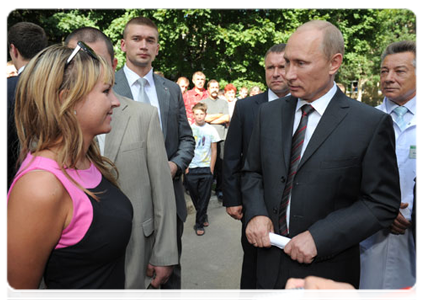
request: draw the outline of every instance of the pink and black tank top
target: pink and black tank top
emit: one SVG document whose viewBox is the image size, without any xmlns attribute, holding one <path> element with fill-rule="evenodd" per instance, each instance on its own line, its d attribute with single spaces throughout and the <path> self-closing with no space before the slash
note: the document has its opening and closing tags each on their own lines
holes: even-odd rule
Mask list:
<svg viewBox="0 0 423 300">
<path fill-rule="evenodd" d="M 63 231 L 59 241 L 49 258 L 45 269 L 44 278 L 47 288 L 52 289 L 123 289 L 125 280 L 124 267 L 126 247 L 130 238 L 132 224 L 133 208 L 128 198 L 116 187 L 107 180 L 93 164 L 86 170 L 67 169 L 68 173 L 75 181 L 88 190 L 95 193 L 99 199 L 98 202 L 80 189 L 64 175 L 55 161 L 48 158 L 28 154 L 11 186 L 10 191 L 18 179 L 28 172 L 36 170 L 42 170 L 50 172 L 55 175 L 68 192 L 73 203 L 73 216 L 71 222 Z"/>
</svg>

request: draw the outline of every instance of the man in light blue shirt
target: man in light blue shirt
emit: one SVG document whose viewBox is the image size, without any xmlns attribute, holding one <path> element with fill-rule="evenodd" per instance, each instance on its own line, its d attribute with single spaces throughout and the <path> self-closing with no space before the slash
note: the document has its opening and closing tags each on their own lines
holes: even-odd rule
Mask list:
<svg viewBox="0 0 423 300">
<path fill-rule="evenodd" d="M 361 275 L 360 288 L 377 289 L 394 289 L 408 287 L 415 285 L 416 267 L 415 256 L 416 252 L 415 243 L 411 229 L 412 225 L 411 216 L 414 203 L 414 189 L 416 174 L 416 47 L 415 42 L 407 41 L 401 41 L 389 45 L 382 55 L 381 71 L 380 75 L 382 92 L 385 97 L 382 104 L 377 108 L 391 115 L 394 123 L 397 160 L 400 178 L 401 198 L 401 208 L 398 216 L 390 228 L 381 230 L 361 243 Z"/>
</svg>

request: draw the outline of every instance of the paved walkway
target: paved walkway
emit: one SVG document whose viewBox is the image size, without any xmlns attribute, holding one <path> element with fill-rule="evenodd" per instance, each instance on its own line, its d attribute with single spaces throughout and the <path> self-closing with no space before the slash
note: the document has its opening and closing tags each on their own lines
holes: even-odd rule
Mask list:
<svg viewBox="0 0 423 300">
<path fill-rule="evenodd" d="M 217 200 L 213 192 L 208 210 L 209 227 L 205 228 L 206 233 L 202 236 L 197 236 L 193 228 L 195 221 L 195 210 L 189 196 L 186 195 L 187 203 L 189 214 L 186 221 L 182 241 L 183 246 L 181 259 L 182 273 L 182 289 L 239 289 L 242 260 L 242 249 L 240 241 L 241 231 L 241 222 L 233 219 L 226 213 L 226 209 Z"/>
</svg>

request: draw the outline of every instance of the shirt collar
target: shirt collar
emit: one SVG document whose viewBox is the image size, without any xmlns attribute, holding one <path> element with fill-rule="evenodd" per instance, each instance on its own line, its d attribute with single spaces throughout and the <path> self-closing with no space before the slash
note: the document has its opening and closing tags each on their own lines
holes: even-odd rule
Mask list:
<svg viewBox="0 0 423 300">
<path fill-rule="evenodd" d="M 269 87 L 268 92 L 268 100 L 269 102 L 279 98 Z"/>
<path fill-rule="evenodd" d="M 303 105 L 307 104 L 311 104 L 315 110 L 316 111 L 322 116 L 328 105 L 331 100 L 336 93 L 337 91 L 337 86 L 334 81 L 332 88 L 324 95 L 318 99 L 315 100 L 311 103 L 308 102 L 299 98 L 297 103 L 296 110 L 297 112 Z"/>
<path fill-rule="evenodd" d="M 137 82 L 137 81 L 140 77 L 138 74 L 133 71 L 125 64 L 124 67 L 124 72 L 127 78 L 129 85 L 131 86 Z M 149 72 L 142 78 L 145 78 L 148 82 L 151 87 L 152 86 L 154 82 L 153 75 L 153 68 L 151 68 Z"/>
<path fill-rule="evenodd" d="M 290 94 L 290 93 L 287 94 L 283 97 L 280 97 L 277 95 L 269 88 L 268 91 L 268 102 L 281 98 L 283 98 L 291 95 Z"/>
<path fill-rule="evenodd" d="M 403 106 L 407 108 L 413 115 L 416 115 L 416 96 L 403 105 Z M 389 114 L 391 114 L 394 109 L 399 106 L 394 102 L 385 97 L 384 101 L 386 104 L 386 112 Z"/>
</svg>

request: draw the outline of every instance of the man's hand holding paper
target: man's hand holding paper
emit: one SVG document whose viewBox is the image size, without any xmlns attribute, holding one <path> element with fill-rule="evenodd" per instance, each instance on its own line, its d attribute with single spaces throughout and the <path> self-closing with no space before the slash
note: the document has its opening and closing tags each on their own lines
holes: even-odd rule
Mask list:
<svg viewBox="0 0 423 300">
<path fill-rule="evenodd" d="M 268 217 L 264 216 L 256 216 L 249 221 L 246 230 L 246 235 L 249 243 L 257 247 L 271 247 L 269 236 L 269 232 L 274 232 L 273 223 Z"/>
<path fill-rule="evenodd" d="M 317 254 L 317 249 L 310 231 L 306 231 L 292 238 L 290 242 L 286 246 L 283 251 L 292 258 L 291 259 L 298 261 L 300 263 L 311 264 Z"/>
</svg>

